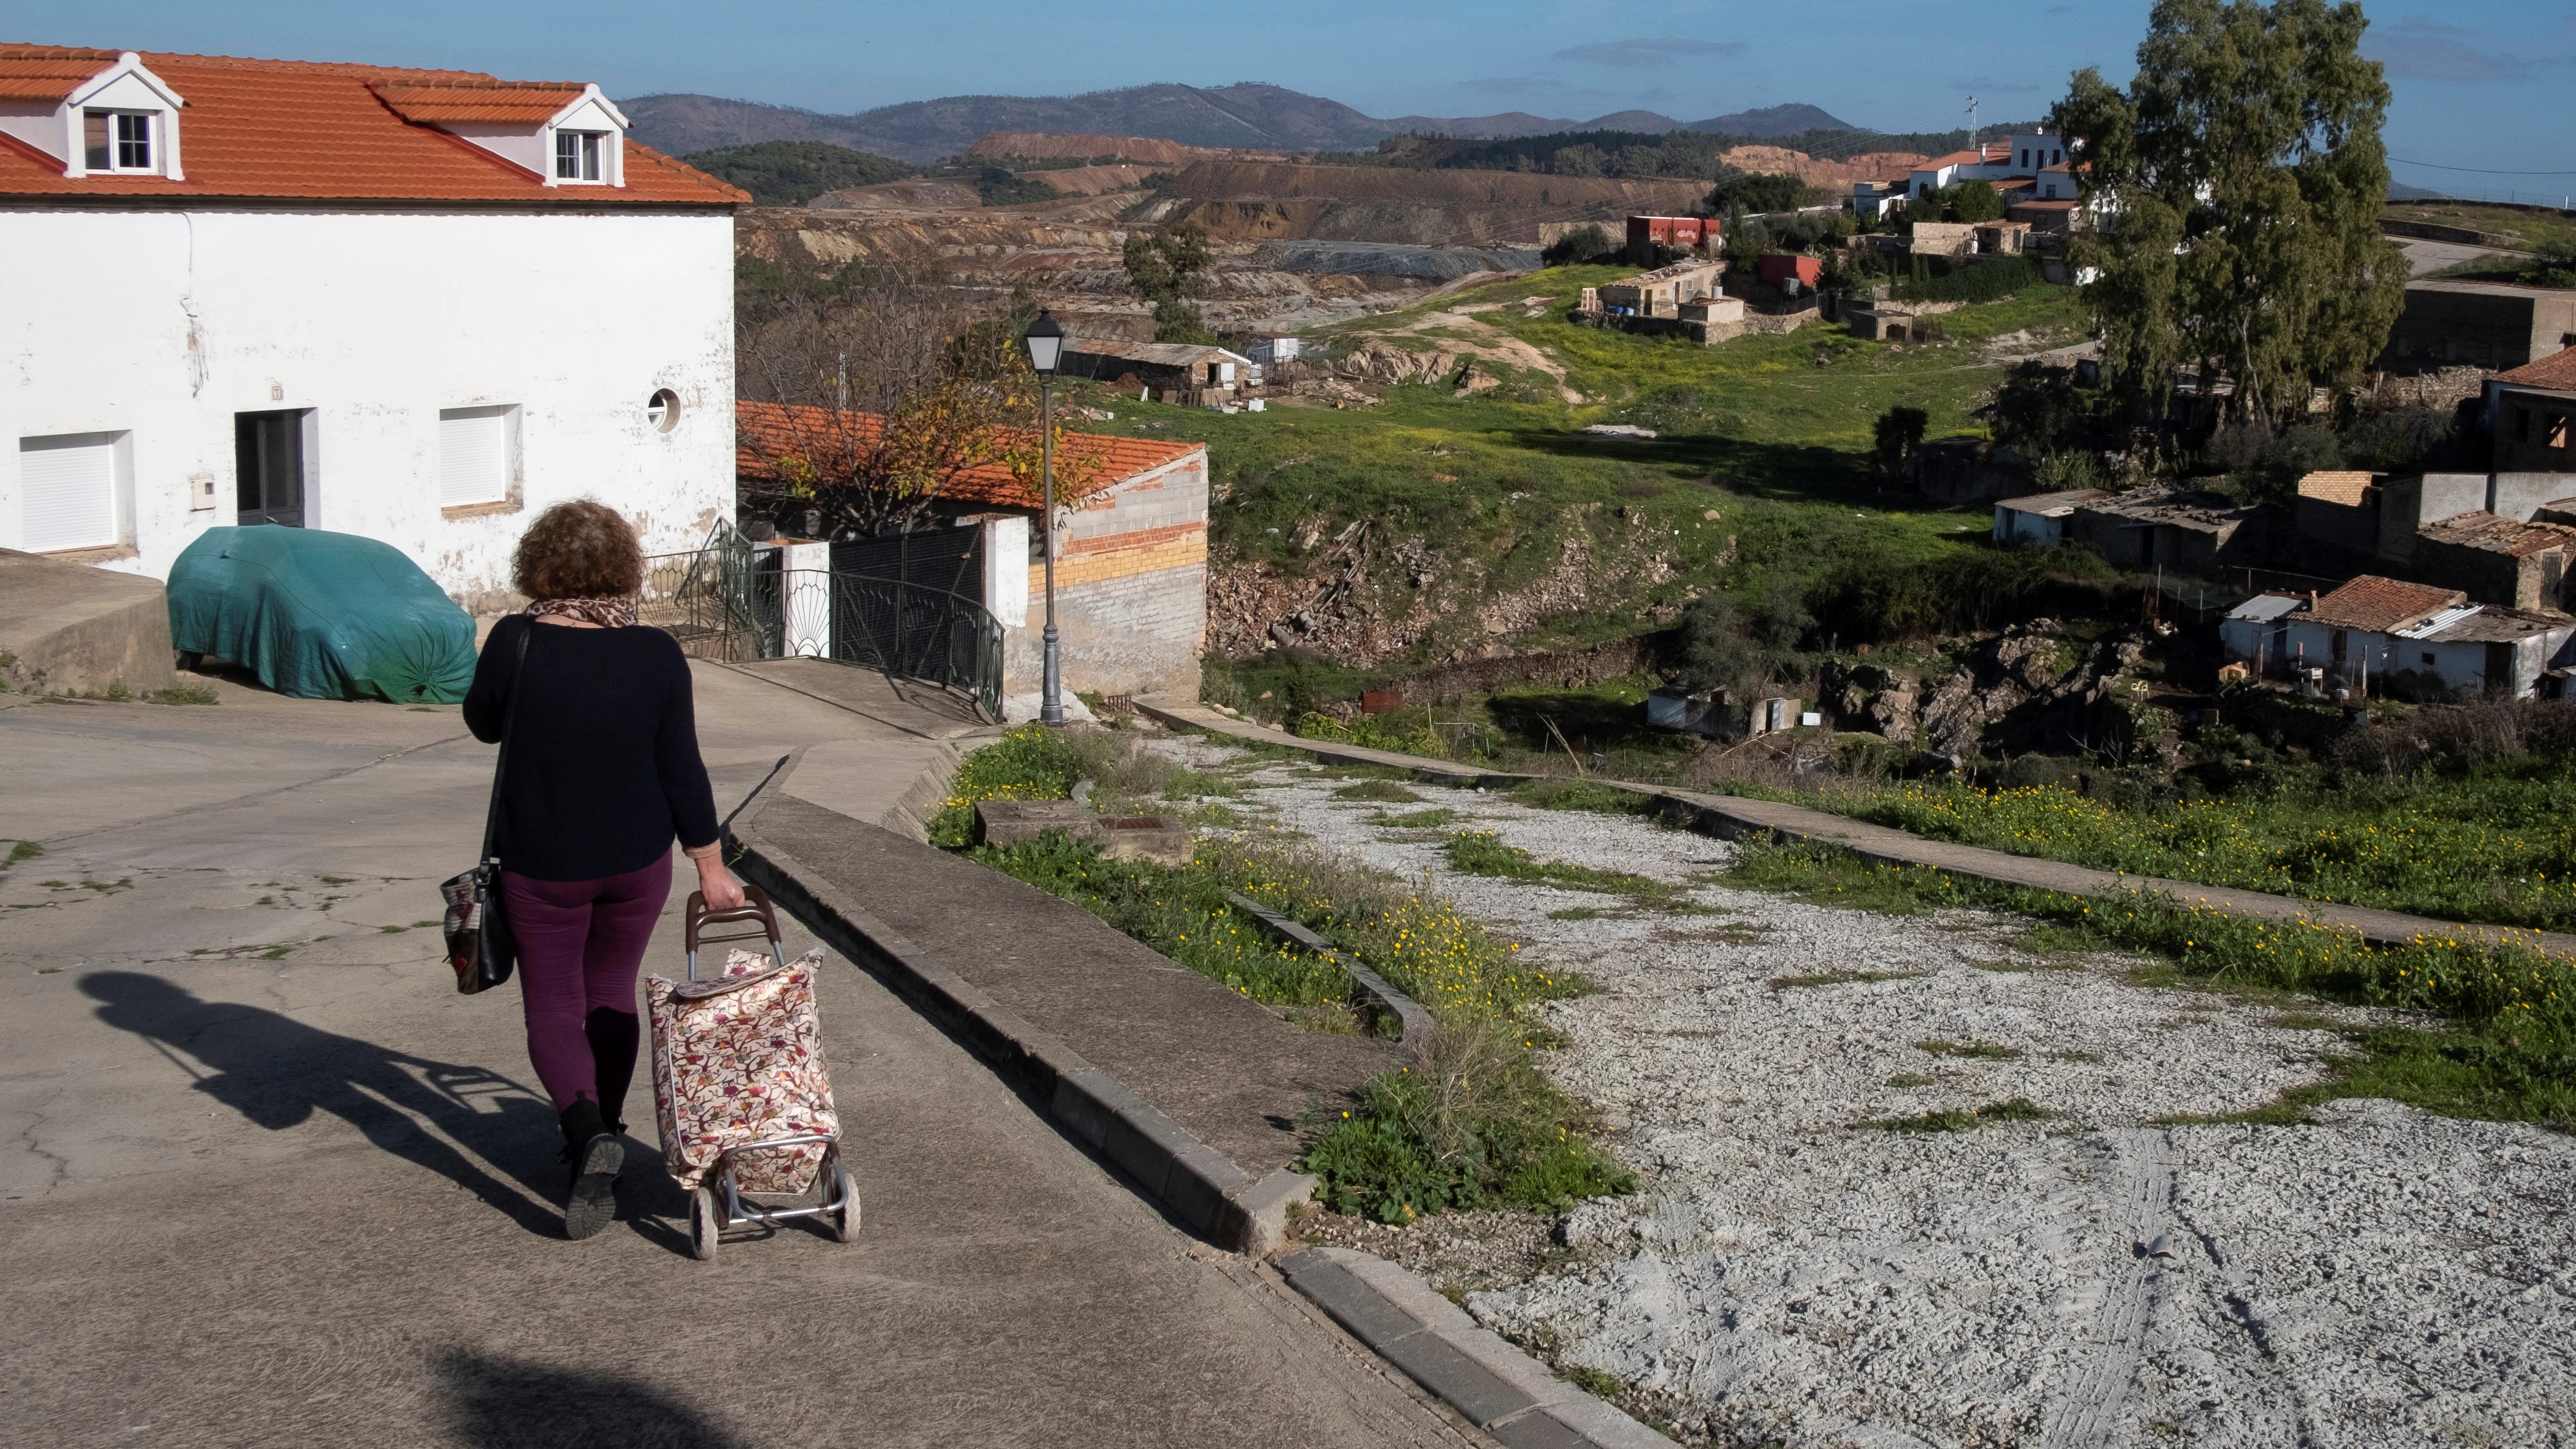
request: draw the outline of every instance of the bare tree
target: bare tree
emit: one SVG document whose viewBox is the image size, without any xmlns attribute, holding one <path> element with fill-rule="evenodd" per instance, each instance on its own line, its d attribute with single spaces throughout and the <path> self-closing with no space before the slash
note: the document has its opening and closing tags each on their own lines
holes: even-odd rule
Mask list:
<svg viewBox="0 0 2576 1449">
<path fill-rule="evenodd" d="M 893 266 L 850 269 L 829 284 L 761 298 L 738 308 L 738 372 L 745 401 L 781 404 L 782 411 L 747 416 L 743 443 L 765 455 L 773 475 L 763 504 L 819 511 L 826 536 L 870 536 L 922 524 L 960 474 L 998 464 L 1035 489 L 1040 469 L 1037 381 L 1017 340 L 1017 304 L 997 307 L 933 274 Z M 1060 498 L 1080 493 L 1105 460 L 1059 428 L 1054 462 Z"/>
</svg>

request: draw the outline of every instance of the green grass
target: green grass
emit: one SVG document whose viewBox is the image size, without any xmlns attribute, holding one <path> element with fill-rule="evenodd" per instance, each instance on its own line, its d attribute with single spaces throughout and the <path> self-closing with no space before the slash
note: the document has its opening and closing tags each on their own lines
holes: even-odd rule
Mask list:
<svg viewBox="0 0 2576 1449">
<path fill-rule="evenodd" d="M 2396 910 L 2444 919 L 2548 930 L 2576 929 L 2576 760 L 2544 755 L 2479 768 L 2461 777 L 2242 793 L 2137 809 L 2054 786 L 1990 790 L 1962 784 L 1909 783 L 1822 792 L 1812 803 L 1857 818 L 1937 839 L 2137 874 Z"/>
<path fill-rule="evenodd" d="M 1341 800 L 1395 804 L 1409 803 L 1416 804 L 1423 803 L 1423 797 L 1413 790 L 1389 780 L 1368 780 L 1338 788 L 1332 792 L 1333 798 Z"/>
<path fill-rule="evenodd" d="M 2371 946 L 2354 934 L 2303 920 L 2280 922 L 2238 916 L 2148 893 L 2115 891 L 2082 897 L 1951 877 L 1936 870 L 1875 864 L 1841 850 L 1811 844 L 1745 847 L 1729 877 L 1731 885 L 1791 892 L 1809 900 L 1879 909 L 1896 902 L 1914 910 L 1975 907 L 2037 918 L 2098 950 L 2139 951 L 2160 959 L 2176 984 L 2298 995 L 2356 1005 L 2425 1013 L 2440 1019 L 2435 1027 L 2382 1026 L 2346 1034 L 2349 1053 L 2336 1060 L 2329 1080 L 2290 1092 L 2257 1120 L 2295 1120 L 2319 1101 L 2351 1096 L 2384 1096 L 2451 1116 L 2540 1122 L 2564 1130 L 2576 1128 L 2576 960 L 2546 955 L 2523 942 L 2431 933 L 2397 945 Z"/>
<path fill-rule="evenodd" d="M 1312 1028 L 1348 1030 L 1360 1023 L 1342 953 L 1362 961 L 1433 1013 L 1440 1028 L 1417 1065 L 1373 1078 L 1353 1107 L 1311 1119 L 1300 1167 L 1323 1178 L 1322 1198 L 1336 1209 L 1400 1223 L 1442 1209 L 1508 1205 L 1555 1211 L 1586 1197 L 1633 1191 L 1636 1179 L 1587 1140 L 1588 1114 L 1541 1073 L 1532 1054 L 1554 1040 L 1530 1008 L 1588 989 L 1579 978 L 1522 963 L 1518 944 L 1500 939 L 1439 898 L 1378 873 L 1274 839 L 1201 841 L 1184 868 L 1109 859 L 1052 831 L 1035 843 L 968 851 L 975 859 L 1081 906 L 1140 942 Z M 1109 733 L 1031 729 L 1013 731 L 963 760 L 939 829 L 956 841 L 971 829 L 973 799 L 1059 799 L 1077 778 L 1094 778 L 1103 791 L 1151 786 L 1169 777 L 1121 751 Z M 1330 942 L 1336 954 L 1318 957 L 1279 944 L 1231 905 L 1230 890 L 1297 919 Z"/>
<path fill-rule="evenodd" d="M 1670 914 L 1713 914 L 1715 909 L 1692 902 L 1688 886 L 1670 884 L 1632 873 L 1609 871 L 1542 859 L 1525 850 L 1504 844 L 1495 831 L 1454 832 L 1443 849 L 1451 866 L 1465 874 L 1527 881 L 1570 889 L 1616 894 L 1627 898 L 1636 908 Z"/>
<path fill-rule="evenodd" d="M 2383 214 L 2388 219 L 2466 228 L 2515 238 L 2524 249 L 2560 255 L 2576 255 L 2576 222 L 2563 216 L 2464 202 L 2391 201 Z"/>
<path fill-rule="evenodd" d="M 1996 1123 L 2045 1120 L 2058 1115 L 2023 1098 L 2018 1097 L 1973 1108 L 1931 1111 L 1910 1116 L 1869 1120 L 1855 1125 L 1865 1128 L 1910 1133 L 1954 1133 Z"/>
<path fill-rule="evenodd" d="M 1854 970 L 1833 970 L 1819 973 L 1780 976 L 1771 978 L 1765 984 L 1774 991 L 1821 987 L 1837 985 L 1919 979 L 1932 973 L 1919 971 L 1881 972 Z"/>
<path fill-rule="evenodd" d="M 1418 811 L 1398 814 L 1381 811 L 1366 817 L 1366 823 L 1378 827 L 1408 829 L 1433 829 L 1447 826 L 1465 818 L 1460 812 L 1444 807 L 1437 807 Z"/>
<path fill-rule="evenodd" d="M 1095 845 L 1071 843 L 1062 832 L 1051 831 L 1038 841 L 1003 848 L 979 847 L 968 852 L 972 858 L 1083 907 L 1141 943 L 1259 1002 L 1282 1007 L 1311 1007 L 1348 1002 L 1353 990 L 1348 972 L 1337 963 L 1284 947 L 1226 900 L 1232 873 L 1195 864 L 1179 870 L 1103 856 Z"/>
<path fill-rule="evenodd" d="M 209 706 L 219 704 L 219 693 L 209 685 L 185 683 L 176 686 L 152 691 L 147 697 L 154 703 L 178 706 Z"/>
</svg>

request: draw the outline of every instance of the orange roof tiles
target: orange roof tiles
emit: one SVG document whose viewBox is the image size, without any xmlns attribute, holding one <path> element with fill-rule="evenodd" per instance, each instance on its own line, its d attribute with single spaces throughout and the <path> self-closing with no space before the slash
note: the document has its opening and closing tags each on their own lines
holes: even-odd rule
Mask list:
<svg viewBox="0 0 2576 1449">
<path fill-rule="evenodd" d="M 2516 368 L 2497 374 L 2492 380 L 2499 383 L 2527 386 L 2560 391 L 2576 391 L 2576 347 L 2571 347 Z"/>
<path fill-rule="evenodd" d="M 1960 150 L 1918 164 L 1913 170 L 1935 170 L 1956 165 L 1968 165 L 1983 164 L 1987 158 L 1978 151 Z"/>
<path fill-rule="evenodd" d="M 119 58 L 116 52 L 58 48 L 10 47 L 15 53 L 0 62 L 0 99 L 60 102 L 83 82 L 100 73 Z"/>
<path fill-rule="evenodd" d="M 2562 525 L 2514 520 L 2478 510 L 2453 516 L 2420 527 L 2419 534 L 2424 539 L 2519 558 L 2576 543 L 2576 530 Z"/>
<path fill-rule="evenodd" d="M 2380 632 L 2392 631 L 2448 607 L 2459 605 L 2467 598 L 2462 591 L 2363 574 L 2319 599 L 2308 614 L 2316 622 Z"/>
<path fill-rule="evenodd" d="M 385 86 L 427 108 L 449 88 L 474 93 L 475 117 L 540 124 L 585 89 L 579 84 L 521 86 L 476 72 L 412 70 L 368 65 L 142 53 L 143 64 L 185 100 L 178 122 L 183 179 L 135 175 L 65 177 L 62 162 L 30 146 L 0 137 L 0 197 L 92 197 L 142 200 L 239 199 L 551 204 L 587 206 L 680 205 L 728 206 L 749 202 L 748 194 L 629 139 L 625 142 L 625 186 L 559 187 L 475 144 L 406 117 L 372 86 Z M 80 82 L 116 63 L 117 52 L 0 44 L 0 96 L 58 101 Z M 89 68 L 49 95 L 36 93 L 62 68 Z M 539 96 L 563 97 L 537 116 Z"/>
<path fill-rule="evenodd" d="M 585 93 L 585 86 L 535 82 L 415 82 L 371 81 L 367 87 L 405 120 L 417 123 L 523 123 L 534 126 L 546 123 Z"/>
<path fill-rule="evenodd" d="M 783 456 L 828 453 L 873 445 L 883 418 L 867 413 L 838 414 L 825 408 L 742 401 L 737 403 L 737 475 L 766 481 L 780 477 L 778 462 Z M 1060 435 L 1059 459 L 1074 451 L 1097 456 L 1101 466 L 1083 483 L 1069 487 L 1059 481 L 1059 504 L 1090 497 L 1138 475 L 1181 460 L 1205 449 L 1203 444 L 1162 442 L 1109 435 L 1070 433 Z M 964 469 L 941 486 L 939 496 L 954 501 L 1030 509 L 1043 507 L 1037 491 L 996 461 Z M 1035 431 L 1013 434 L 1011 441 L 1026 441 Z"/>
</svg>

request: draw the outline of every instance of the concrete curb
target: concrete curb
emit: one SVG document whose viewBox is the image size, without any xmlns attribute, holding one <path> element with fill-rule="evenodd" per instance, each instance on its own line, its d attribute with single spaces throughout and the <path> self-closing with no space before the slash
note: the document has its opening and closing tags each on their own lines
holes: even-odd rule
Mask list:
<svg viewBox="0 0 2576 1449">
<path fill-rule="evenodd" d="M 2303 920 L 2324 928 L 2351 932 L 2373 946 L 2403 946 L 2425 935 L 2527 945 L 2551 956 L 2576 957 L 2576 936 L 2417 917 L 2398 912 L 2104 870 L 1972 846 L 1930 841 L 1911 833 L 1779 802 L 1717 796 L 1599 777 L 1586 780 L 1652 800 L 1661 819 L 1700 834 L 1731 840 L 1750 838 L 1829 845 L 1882 864 L 1936 870 L 1953 877 L 2074 895 L 2114 889 L 2154 895 L 2234 915 L 2277 921 Z M 1217 716 L 1201 707 L 1139 699 L 1138 709 L 1174 728 L 1207 732 L 1304 752 L 1321 759 L 1405 769 L 1424 783 L 1504 787 L 1552 777 L 1471 771 L 1392 752 L 1312 741 Z"/>
<path fill-rule="evenodd" d="M 1061 1042 L 1005 1008 L 942 963 L 934 953 L 900 935 L 776 844 L 758 835 L 756 812 L 729 835 L 738 870 L 848 959 L 856 963 L 1030 1094 L 1060 1127 L 1114 1163 L 1179 1221 L 1217 1245 L 1259 1257 L 1280 1246 L 1290 1205 L 1309 1199 L 1317 1179 L 1282 1167 L 1258 1180 Z"/>
<path fill-rule="evenodd" d="M 1264 929 L 1314 955 L 1336 961 L 1349 972 L 1357 989 L 1399 1020 L 1401 1042 L 1417 1058 L 1427 1050 L 1437 1026 L 1427 1010 L 1357 960 L 1342 954 L 1336 947 L 1300 923 L 1237 892 L 1228 891 L 1229 902 L 1247 913 Z"/>
<path fill-rule="evenodd" d="M 1509 1449 L 1669 1449 L 1672 1441 L 1548 1371 L 1544 1365 L 1489 1331 L 1406 1269 L 1358 1250 L 1324 1247 L 1295 1253 L 1275 1264 L 1290 1284 L 1363 1343 Z"/>
</svg>

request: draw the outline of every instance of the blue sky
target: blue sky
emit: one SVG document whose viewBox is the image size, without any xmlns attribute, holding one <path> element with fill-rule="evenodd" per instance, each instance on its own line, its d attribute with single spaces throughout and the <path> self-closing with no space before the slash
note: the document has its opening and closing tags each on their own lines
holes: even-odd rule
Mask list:
<svg viewBox="0 0 2576 1449">
<path fill-rule="evenodd" d="M 1258 79 L 1333 98 L 1377 116 L 1525 111 L 1580 118 L 1637 106 L 1688 119 L 1790 101 L 1813 102 L 1854 123 L 1898 131 L 1960 124 L 1972 92 L 1988 121 L 2040 114 L 2082 64 L 2125 78 L 2150 0 L 1803 0 L 1674 0 L 1616 4 L 1598 0 L 1308 0 L 1294 5 L 1238 6 L 1195 0 L 1014 0 L 777 0 L 753 7 L 650 0 L 351 5 L 314 0 L 128 0 L 100 9 L 0 0 L 0 39 L 466 68 L 517 78 L 595 78 L 613 95 L 693 90 L 841 112 L 962 92 L 1059 94 L 1161 81 L 1211 85 Z M 2415 161 L 2499 171 L 2576 171 L 2576 129 L 2565 124 L 2565 98 L 2576 81 L 2576 0 L 2394 0 L 2373 5 L 2372 53 L 2388 63 L 2397 98 L 2388 133 L 2392 154 Z M 2576 188 L 2576 175 L 2511 177 L 2398 166 L 2398 180 L 2533 191 Z"/>
</svg>

